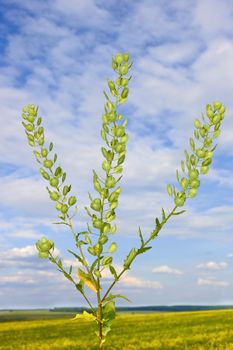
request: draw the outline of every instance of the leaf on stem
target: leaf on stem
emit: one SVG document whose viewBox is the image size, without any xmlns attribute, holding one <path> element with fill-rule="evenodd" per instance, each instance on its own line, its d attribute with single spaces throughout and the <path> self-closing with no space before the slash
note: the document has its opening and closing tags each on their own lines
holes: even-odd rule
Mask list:
<svg viewBox="0 0 233 350">
<path fill-rule="evenodd" d="M 87 274 L 79 268 L 78 269 L 77 274 L 81 281 L 89 288 L 95 292 L 97 292 L 97 290 L 96 286 L 93 282 L 89 275 Z"/>
<path fill-rule="evenodd" d="M 121 298 L 129 302 L 131 302 L 128 298 L 119 294 L 114 295 L 110 294 L 106 299 L 105 297 L 105 301 L 109 301 L 116 298 Z"/>
<path fill-rule="evenodd" d="M 179 212 L 175 212 L 171 215 L 179 215 L 187 211 L 185 210 L 183 210 Z"/>
<path fill-rule="evenodd" d="M 140 226 L 139 227 L 139 235 L 142 245 L 144 244 L 144 240 L 142 234 Z"/>
<path fill-rule="evenodd" d="M 85 264 L 82 258 L 72 251 L 70 250 L 67 251 L 72 254 L 81 264 L 85 266 Z"/>
<path fill-rule="evenodd" d="M 76 316 L 72 319 L 71 320 L 73 321 L 79 319 L 86 321 L 95 321 L 96 319 L 96 315 L 95 317 L 93 313 L 88 313 L 87 311 L 83 311 L 83 313 L 81 314 L 76 314 Z"/>
</svg>

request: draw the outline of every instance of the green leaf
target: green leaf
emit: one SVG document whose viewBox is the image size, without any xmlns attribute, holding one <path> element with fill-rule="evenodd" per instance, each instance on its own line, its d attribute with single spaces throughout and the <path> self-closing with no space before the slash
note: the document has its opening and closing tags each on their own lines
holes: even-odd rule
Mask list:
<svg viewBox="0 0 233 350">
<path fill-rule="evenodd" d="M 160 229 L 161 227 L 161 223 L 160 223 L 158 218 L 157 217 L 155 221 L 156 225 L 156 228 Z"/>
<path fill-rule="evenodd" d="M 116 298 L 121 298 L 129 302 L 131 302 L 128 298 L 119 294 L 114 295 L 110 294 L 105 300 L 105 301 L 109 301 Z"/>
<path fill-rule="evenodd" d="M 71 275 L 72 271 L 72 267 L 73 268 L 71 264 L 69 271 L 69 275 Z"/>
<path fill-rule="evenodd" d="M 85 264 L 82 258 L 72 251 L 70 250 L 67 251 L 72 254 L 82 265 L 86 265 Z"/>
<path fill-rule="evenodd" d="M 65 271 L 62 271 L 65 277 L 69 280 L 73 282 L 73 278 Z"/>
<path fill-rule="evenodd" d="M 53 143 L 51 142 L 49 146 L 49 151 L 52 151 L 53 147 Z"/>
<path fill-rule="evenodd" d="M 142 245 L 144 244 L 144 240 L 142 234 L 140 226 L 139 227 L 139 235 Z"/>
<path fill-rule="evenodd" d="M 141 254 L 147 251 L 148 250 L 149 250 L 153 247 L 149 246 L 151 247 L 146 247 L 140 248 L 137 250 L 137 254 Z"/>
<path fill-rule="evenodd" d="M 176 168 L 176 177 L 179 183 L 179 180 L 180 182 L 178 170 Z"/>
<path fill-rule="evenodd" d="M 107 100 L 109 100 L 109 98 L 105 91 L 103 91 L 104 94 Z"/>
<path fill-rule="evenodd" d="M 92 214 L 90 212 L 87 207 L 84 207 L 88 215 L 92 218 Z"/>
<path fill-rule="evenodd" d="M 83 311 L 83 313 L 81 314 L 76 314 L 75 318 L 74 318 L 70 320 L 75 320 L 80 319 L 86 321 L 94 321 L 96 320 L 96 316 L 92 313 L 88 313 L 87 311 Z"/>
<path fill-rule="evenodd" d="M 164 222 L 166 219 L 166 217 L 164 209 L 162 207 L 162 221 Z"/>
<path fill-rule="evenodd" d="M 109 301 L 105 304 L 104 305 L 102 311 L 103 319 L 108 320 L 112 321 L 111 320 L 115 319 L 116 314 L 115 307 L 115 303 L 113 300 Z"/>
<path fill-rule="evenodd" d="M 179 212 L 175 212 L 171 215 L 179 215 L 187 211 L 185 210 L 183 210 Z"/>
<path fill-rule="evenodd" d="M 103 257 L 102 255 L 100 258 L 100 259 L 99 258 L 95 259 L 90 268 L 90 271 L 93 271 L 98 262 L 98 260 L 101 260 Z"/>
</svg>

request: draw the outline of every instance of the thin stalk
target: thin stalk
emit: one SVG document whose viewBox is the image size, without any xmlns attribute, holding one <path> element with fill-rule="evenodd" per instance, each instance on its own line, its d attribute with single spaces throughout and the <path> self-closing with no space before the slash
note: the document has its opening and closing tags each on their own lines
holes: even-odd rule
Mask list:
<svg viewBox="0 0 233 350">
<path fill-rule="evenodd" d="M 102 303 L 108 295 L 111 290 L 117 282 L 127 269 L 128 268 L 123 268 L 123 269 L 109 287 L 102 299 Z M 158 232 L 159 233 L 163 226 L 167 221 L 173 214 L 175 211 L 177 207 L 176 205 L 171 212 L 164 221 L 160 228 Z M 142 244 L 140 248 L 144 248 L 153 238 L 149 238 L 144 244 Z M 132 261 L 133 262 L 137 255 L 136 255 Z"/>
</svg>

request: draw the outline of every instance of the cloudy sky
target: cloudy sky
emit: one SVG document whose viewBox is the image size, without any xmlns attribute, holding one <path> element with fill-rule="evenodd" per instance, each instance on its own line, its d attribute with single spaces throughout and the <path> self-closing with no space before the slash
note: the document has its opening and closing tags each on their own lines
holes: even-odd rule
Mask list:
<svg viewBox="0 0 233 350">
<path fill-rule="evenodd" d="M 86 305 L 82 297 L 49 261 L 39 260 L 35 248 L 35 241 L 44 235 L 53 240 L 67 268 L 72 263 L 76 272 L 78 266 L 66 249 L 75 249 L 71 233 L 64 226 L 52 224 L 57 220 L 57 212 L 46 191 L 46 181 L 39 175 L 39 166 L 27 142 L 21 122 L 22 107 L 30 102 L 38 105 L 45 130 L 46 145 L 53 140 L 59 163 L 67 173 L 67 182 L 72 185 L 72 193 L 77 196 L 78 213 L 73 220 L 77 231 L 86 230 L 89 219 L 83 206 L 89 205 L 88 191 L 94 196 L 92 169 L 103 175 L 101 165 L 103 158 L 99 148 L 105 145 L 100 135 L 105 99 L 103 93 L 107 78 L 117 78 L 111 67 L 111 57 L 117 52 L 130 52 L 133 62 L 128 103 L 120 107 L 121 114 L 128 118 L 127 131 L 129 138 L 121 183 L 122 189 L 116 214 L 117 233 L 112 237 L 119 247 L 114 259 L 117 270 L 121 267 L 124 259 L 131 248 L 139 246 L 138 229 L 139 224 L 145 237 L 153 230 L 155 217 L 161 217 L 161 207 L 168 213 L 174 207 L 173 200 L 166 192 L 166 185 L 170 183 L 178 187 L 175 172 L 184 156 L 184 148 L 190 152 L 189 139 L 193 134 L 193 121 L 205 111 L 205 105 L 220 99 L 227 109 L 210 172 L 201 176 L 201 186 L 197 197 L 186 201 L 184 214 L 171 218 L 152 245 L 153 249 L 139 257 L 115 290 L 130 298 L 133 305 L 214 304 L 233 304 L 233 102 L 232 98 L 233 84 L 233 3 L 226 0 L 133 0 L 52 0 L 40 1 L 0 0 L 0 138 L 0 308 L 23 308 Z M 109 276 L 105 275 L 105 287 L 110 281 Z M 119 305 L 128 305 L 122 300 Z"/>
</svg>

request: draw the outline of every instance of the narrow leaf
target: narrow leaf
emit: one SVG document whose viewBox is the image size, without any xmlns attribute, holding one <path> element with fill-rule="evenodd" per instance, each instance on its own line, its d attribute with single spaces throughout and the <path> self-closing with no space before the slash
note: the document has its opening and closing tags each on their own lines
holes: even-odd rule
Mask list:
<svg viewBox="0 0 233 350">
<path fill-rule="evenodd" d="M 105 301 L 109 301 L 116 298 L 121 298 L 129 302 L 131 302 L 128 298 L 119 294 L 114 295 L 110 294 L 105 300 Z"/>
<path fill-rule="evenodd" d="M 187 211 L 185 210 L 183 210 L 179 212 L 175 212 L 171 215 L 179 215 Z"/>
<path fill-rule="evenodd" d="M 67 251 L 72 254 L 82 265 L 86 265 L 85 264 L 82 258 L 72 251 L 70 250 Z"/>
<path fill-rule="evenodd" d="M 142 234 L 140 226 L 139 227 L 139 235 L 142 245 L 144 244 L 144 240 Z"/>
<path fill-rule="evenodd" d="M 162 207 L 162 220 L 165 221 L 166 219 L 166 217 L 164 209 Z"/>
</svg>

